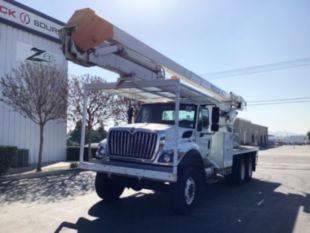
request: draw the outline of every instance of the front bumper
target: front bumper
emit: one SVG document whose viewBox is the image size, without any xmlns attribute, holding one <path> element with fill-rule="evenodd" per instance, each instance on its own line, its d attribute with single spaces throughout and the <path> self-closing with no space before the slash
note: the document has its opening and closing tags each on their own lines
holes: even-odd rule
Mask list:
<svg viewBox="0 0 310 233">
<path fill-rule="evenodd" d="M 110 174 L 120 175 L 125 176 L 135 177 L 139 179 L 146 179 L 160 181 L 177 182 L 176 174 L 173 174 L 173 166 L 166 167 L 168 166 L 157 166 L 141 164 L 132 164 L 123 162 L 99 161 L 93 162 L 80 162 L 80 169 L 88 170 Z"/>
</svg>

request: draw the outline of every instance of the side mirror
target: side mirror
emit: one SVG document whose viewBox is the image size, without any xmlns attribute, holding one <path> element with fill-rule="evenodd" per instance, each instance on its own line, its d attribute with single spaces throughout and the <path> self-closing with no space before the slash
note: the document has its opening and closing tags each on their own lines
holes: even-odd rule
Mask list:
<svg viewBox="0 0 310 233">
<path fill-rule="evenodd" d="M 217 132 L 219 129 L 219 125 L 220 109 L 217 107 L 213 107 L 212 110 L 212 118 L 211 131 Z"/>
</svg>

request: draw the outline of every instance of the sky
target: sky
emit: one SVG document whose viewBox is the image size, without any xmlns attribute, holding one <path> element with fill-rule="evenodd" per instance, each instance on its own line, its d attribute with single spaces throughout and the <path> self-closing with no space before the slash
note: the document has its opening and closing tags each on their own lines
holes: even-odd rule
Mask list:
<svg viewBox="0 0 310 233">
<path fill-rule="evenodd" d="M 64 22 L 68 20 L 75 10 L 86 7 L 91 8 L 104 18 L 190 70 L 205 77 L 209 73 L 217 72 L 310 57 L 310 1 L 306 0 L 167 0 L 72 0 L 63 1 L 57 0 L 50 1 L 34 0 L 18 0 L 22 3 Z M 310 97 L 310 65 L 305 66 L 260 73 L 218 78 L 210 77 L 209 81 L 228 92 L 232 91 L 248 101 Z M 310 102 L 303 103 L 254 106 L 249 105 L 245 111 L 238 113 L 240 117 L 268 127 L 270 132 L 277 131 L 300 134 L 305 134 L 310 128 Z M 69 73 L 76 75 L 88 73 L 99 75 L 110 81 L 115 80 L 115 75 L 98 68 L 85 68 L 69 63 Z"/>
</svg>

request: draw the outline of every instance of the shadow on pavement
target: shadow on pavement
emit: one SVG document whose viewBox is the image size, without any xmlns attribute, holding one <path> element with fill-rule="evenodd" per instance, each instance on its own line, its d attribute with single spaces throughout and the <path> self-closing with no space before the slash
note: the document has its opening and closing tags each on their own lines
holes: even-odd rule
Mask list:
<svg viewBox="0 0 310 233">
<path fill-rule="evenodd" d="M 274 191 L 281 185 L 278 183 L 274 183 L 257 180 L 254 179 L 251 183 L 243 186 L 234 186 L 225 184 L 224 181 L 208 186 L 202 201 L 192 214 L 185 216 L 179 216 L 174 214 L 168 207 L 169 201 L 165 194 L 160 193 L 150 194 L 137 193 L 127 198 L 123 198 L 118 202 L 110 204 L 100 201 L 90 208 L 88 214 L 97 218 L 93 221 L 83 217 L 79 218 L 76 223 L 62 222 L 55 232 L 61 232 L 64 230 L 73 229 L 80 233 L 89 232 L 170 232 L 188 232 L 192 233 L 201 232 L 231 232 L 241 233 L 246 232 L 271 232 L 292 233 L 299 209 L 309 214 L 310 199 L 309 194 L 305 196 L 294 194 L 285 194 Z"/>
<path fill-rule="evenodd" d="M 22 202 L 31 202 L 35 201 L 42 202 L 56 202 L 62 199 L 66 198 L 70 198 L 92 192 L 94 189 L 94 174 L 90 172 L 71 171 L 62 174 L 45 176 L 45 177 L 22 179 L 10 181 L 5 181 L 0 183 L 0 204 L 8 204 L 19 201 Z"/>
</svg>

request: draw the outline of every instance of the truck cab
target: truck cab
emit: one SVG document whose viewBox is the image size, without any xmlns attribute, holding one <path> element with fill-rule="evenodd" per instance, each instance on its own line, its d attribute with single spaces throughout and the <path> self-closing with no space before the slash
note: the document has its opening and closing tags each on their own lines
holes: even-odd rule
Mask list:
<svg viewBox="0 0 310 233">
<path fill-rule="evenodd" d="M 205 164 L 212 164 L 208 159 L 212 141 L 212 136 L 215 132 L 210 129 L 215 128 L 214 124 L 218 124 L 218 120 L 212 124 L 211 120 L 212 111 L 215 115 L 214 106 L 189 104 L 184 103 L 180 104 L 179 111 L 179 124 L 175 127 L 175 103 L 169 102 L 167 103 L 154 103 L 142 105 L 133 123 L 117 127 L 113 127 L 109 130 L 108 139 L 101 142 L 95 157 L 101 159 L 108 158 L 114 160 L 126 161 L 140 163 L 146 163 L 163 166 L 173 166 L 173 161 L 174 141 L 178 141 L 178 149 L 177 163 L 179 163 L 187 152 L 193 150 L 198 151 Z M 174 128 L 178 126 L 178 135 L 176 139 L 174 136 Z"/>
</svg>

